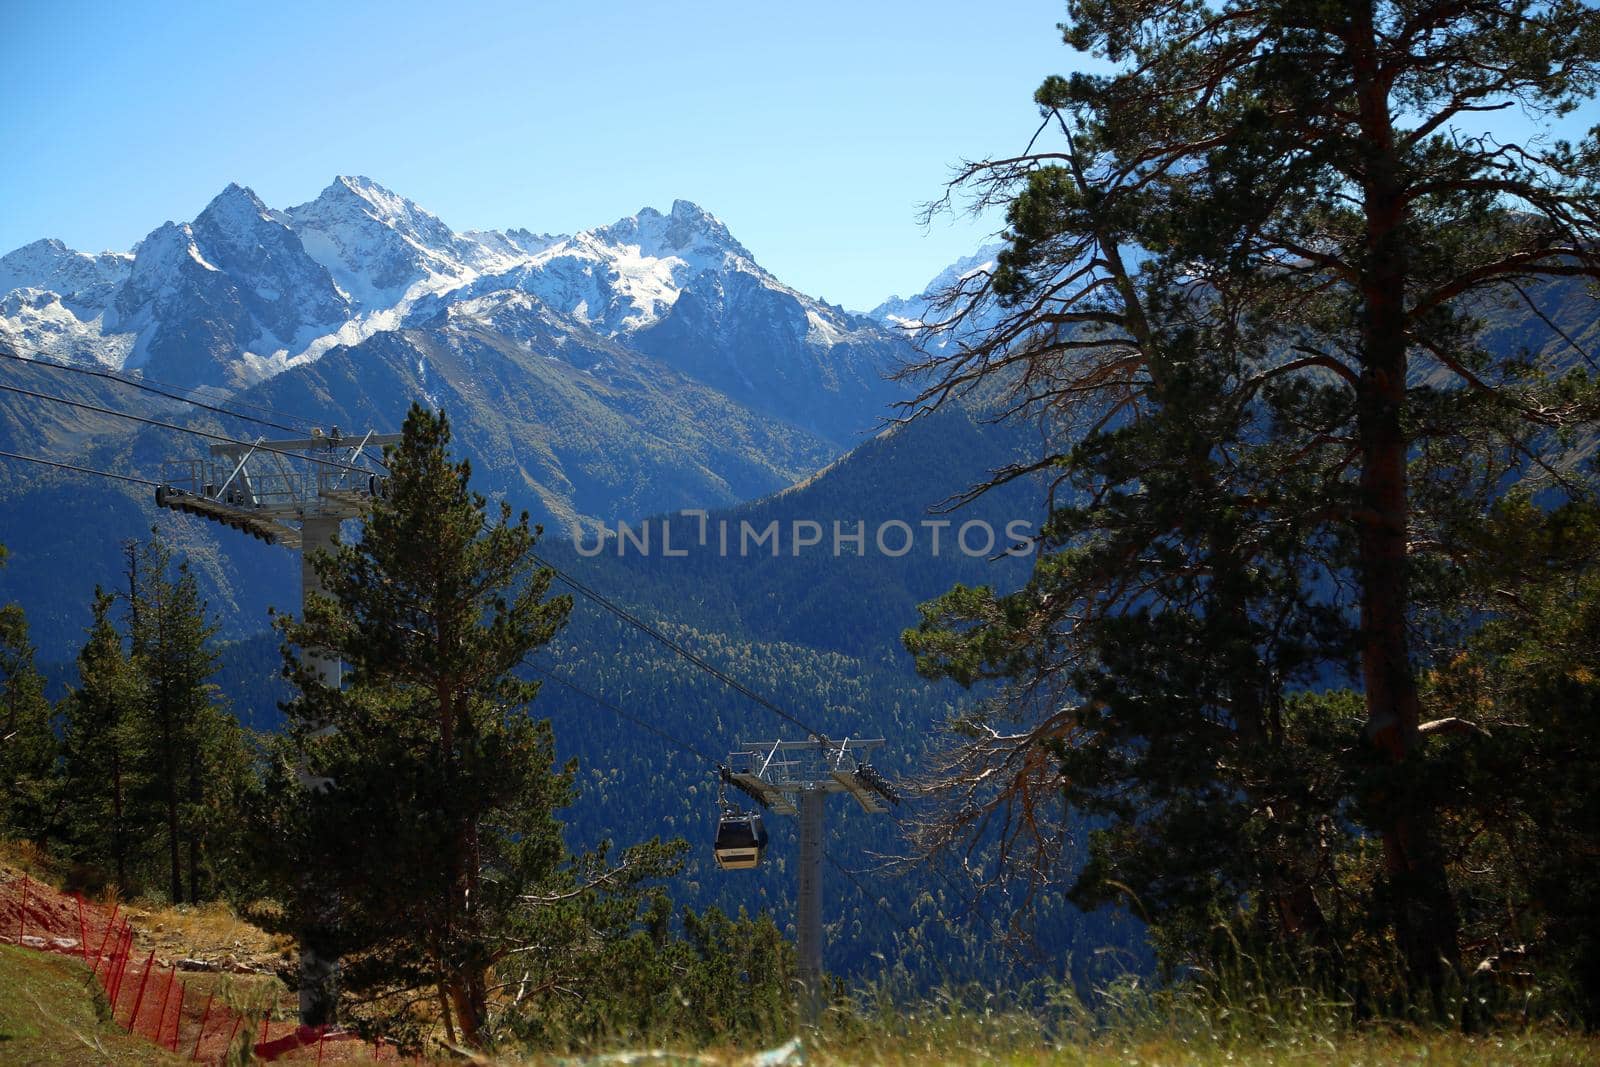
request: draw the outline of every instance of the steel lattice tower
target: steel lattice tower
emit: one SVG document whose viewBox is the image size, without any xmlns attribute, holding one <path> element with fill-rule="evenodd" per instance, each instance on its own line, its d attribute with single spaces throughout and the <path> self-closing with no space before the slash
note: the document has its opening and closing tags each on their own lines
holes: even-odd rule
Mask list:
<svg viewBox="0 0 1600 1067">
<path fill-rule="evenodd" d="M 157 505 L 204 518 L 301 552 L 302 619 L 308 597 L 323 590 L 312 563 L 313 553 L 331 550 L 342 521 L 360 516 L 384 489 L 384 476 L 361 465 L 369 449 L 399 442 L 401 435 L 367 433 L 358 439 L 342 437 L 336 427 L 328 435 L 314 430 L 310 438 L 212 445 L 209 457 L 183 462 L 156 492 Z M 302 1025 L 332 1024 L 336 1011 L 338 961 L 320 954 L 302 938 L 299 1014 Z M 327 687 L 341 686 L 341 660 L 319 649 L 304 649 L 303 660 Z M 337 902 L 331 893 L 316 891 L 315 872 L 307 872 L 310 895 L 323 899 L 324 921 L 336 921 Z M 315 792 L 328 783 L 312 778 L 307 768 L 297 769 L 302 784 Z"/>
<path fill-rule="evenodd" d="M 774 741 L 740 742 L 740 750 L 729 754 L 726 779 L 777 813 L 799 817 L 800 844 L 797 868 L 797 956 L 808 1014 L 814 1015 L 821 1005 L 823 968 L 822 881 L 825 800 L 829 793 L 849 793 L 867 814 L 883 814 L 900 801 L 880 775 L 861 757 L 884 744 L 884 739 L 846 739 L 839 741 L 818 738 L 808 741 Z"/>
</svg>

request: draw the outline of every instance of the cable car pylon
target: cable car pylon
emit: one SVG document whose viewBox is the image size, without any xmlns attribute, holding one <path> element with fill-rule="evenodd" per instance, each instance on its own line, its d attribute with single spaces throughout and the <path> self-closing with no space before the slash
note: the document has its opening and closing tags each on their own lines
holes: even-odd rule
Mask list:
<svg viewBox="0 0 1600 1067">
<path fill-rule="evenodd" d="M 386 489 L 386 477 L 358 465 L 370 449 L 400 442 L 402 435 L 368 432 L 359 438 L 343 436 L 335 428 L 327 435 L 315 429 L 309 438 L 274 441 L 226 442 L 210 446 L 210 457 L 187 461 L 154 491 L 157 505 L 196 516 L 301 552 L 302 619 L 309 595 L 324 591 L 310 559 L 316 551 L 331 551 L 342 520 L 360 517 Z M 318 952 L 312 936 L 302 937 L 299 1014 L 303 1026 L 333 1024 L 336 1012 L 338 960 Z M 303 661 L 325 686 L 339 688 L 343 676 L 340 659 L 321 649 L 303 649 Z M 319 903 L 318 925 L 335 924 L 338 898 L 317 886 L 316 872 L 307 873 L 307 890 Z M 316 792 L 328 783 L 301 767 L 296 773 Z M 307 467 L 291 467 L 288 459 L 305 459 Z"/>
<path fill-rule="evenodd" d="M 796 924 L 798 965 L 806 1014 L 814 1019 L 822 1006 L 822 874 L 825 801 L 829 793 L 849 793 L 867 814 L 883 814 L 900 801 L 884 779 L 863 757 L 884 744 L 884 738 L 832 740 L 820 737 L 805 741 L 740 741 L 740 751 L 731 752 L 722 773 L 724 780 L 752 797 L 776 814 L 797 816 L 800 824 Z M 726 869 L 734 865 L 723 861 L 724 841 L 730 856 L 746 856 L 749 850 L 735 847 L 752 828 L 748 818 L 760 827 L 760 816 L 749 813 L 728 816 L 734 810 L 725 805 L 716 843 L 718 864 Z M 755 860 L 746 866 L 757 866 L 761 850 L 757 848 Z"/>
</svg>

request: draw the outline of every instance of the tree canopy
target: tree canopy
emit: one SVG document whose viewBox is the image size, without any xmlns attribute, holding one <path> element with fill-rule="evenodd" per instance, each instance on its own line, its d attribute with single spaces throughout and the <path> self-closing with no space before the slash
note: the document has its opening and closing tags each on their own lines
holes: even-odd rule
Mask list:
<svg viewBox="0 0 1600 1067">
<path fill-rule="evenodd" d="M 1111 62 L 1110 74 L 1046 78 L 1036 94 L 1043 124 L 1027 152 L 965 167 L 952 193 L 1006 208 L 1007 244 L 993 270 L 957 282 L 933 331 L 958 342 L 936 348 L 908 373 L 920 377 L 920 406 L 999 385 L 1012 415 L 1045 418 L 1063 444 L 1041 467 L 1055 472 L 1064 502 L 1053 514 L 1028 588 L 1010 597 L 959 589 L 928 608 L 909 641 L 926 672 L 972 682 L 986 677 L 1019 684 L 1004 710 L 1027 729 L 1004 734 L 980 722 L 950 759 L 948 786 L 983 781 L 968 813 L 1022 814 L 1037 826 L 1037 800 L 1066 782 L 1065 799 L 1114 817 L 1083 876 L 1104 886 L 1134 882 L 1204 910 L 1247 891 L 1292 936 L 1316 935 L 1318 884 L 1350 819 L 1382 842 L 1382 877 L 1364 904 L 1379 926 L 1393 929 L 1408 976 L 1434 990 L 1462 964 L 1458 907 L 1441 823 L 1440 738 L 1456 730 L 1424 714 L 1422 675 L 1439 653 L 1431 638 L 1466 618 L 1460 578 L 1474 543 L 1462 536 L 1511 480 L 1552 485 L 1563 494 L 1588 491 L 1566 453 L 1599 412 L 1584 352 L 1545 313 L 1542 306 L 1566 280 L 1600 277 L 1600 155 L 1594 136 L 1579 146 L 1536 136 L 1540 121 L 1569 113 L 1600 79 L 1600 21 L 1585 3 L 1223 3 L 1136 0 L 1071 4 L 1064 40 Z M 1525 343 L 1489 336 L 1489 310 L 1524 309 L 1540 329 Z M 1517 109 L 1530 120 L 1529 137 L 1499 139 L 1473 125 L 1481 112 Z M 1345 682 L 1360 696 L 1359 728 L 1337 701 L 1308 704 L 1301 693 Z M 1236 840 L 1196 856 L 1196 832 L 1252 841 L 1252 857 L 1240 868 Z M 1189 882 L 1141 859 L 1175 847 Z M 1368 753 L 1334 766 L 1339 736 Z"/>
</svg>

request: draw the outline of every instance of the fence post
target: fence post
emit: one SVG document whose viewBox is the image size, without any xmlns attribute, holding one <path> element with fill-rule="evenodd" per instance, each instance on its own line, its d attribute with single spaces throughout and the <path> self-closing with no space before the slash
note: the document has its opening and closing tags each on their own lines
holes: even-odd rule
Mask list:
<svg viewBox="0 0 1600 1067">
<path fill-rule="evenodd" d="M 235 1020 L 226 1046 L 224 1047 L 223 1058 L 225 1060 L 228 1054 L 232 1049 L 232 1044 L 236 1037 L 243 1019 L 243 1015 L 235 1015 Z"/>
<path fill-rule="evenodd" d="M 133 937 L 131 929 L 124 919 L 120 937 L 121 951 L 118 966 L 117 991 L 119 998 L 126 980 L 127 971 L 131 962 L 131 954 L 133 950 Z"/>
<path fill-rule="evenodd" d="M 113 960 L 107 973 L 114 971 L 113 988 L 110 995 L 113 1005 L 113 1014 L 122 989 L 131 950 L 131 933 L 125 919 L 117 935 L 116 946 L 113 953 Z"/>
<path fill-rule="evenodd" d="M 131 1033 L 135 1032 L 135 1027 L 150 974 L 153 968 L 154 950 L 152 949 L 147 958 L 128 1024 L 128 1031 Z"/>
<path fill-rule="evenodd" d="M 93 972 L 98 973 L 101 957 L 112 930 L 116 926 L 117 913 L 120 903 L 116 902 L 111 914 L 107 921 L 107 925 L 94 961 Z M 110 970 L 108 966 L 108 976 Z"/>
<path fill-rule="evenodd" d="M 186 996 L 186 981 L 179 981 L 179 996 L 174 1021 L 174 1027 L 170 1046 L 170 1050 L 177 1053 L 182 1022 L 182 1013 Z"/>
<path fill-rule="evenodd" d="M 80 930 L 80 943 L 84 961 L 88 962 L 88 937 L 87 926 L 84 911 L 84 904 L 81 892 L 74 894 L 77 906 Z"/>
<path fill-rule="evenodd" d="M 208 1023 L 214 997 L 214 991 L 207 998 L 204 1008 L 199 1030 L 197 1034 L 191 1060 L 198 1060 L 201 1043 Z"/>
<path fill-rule="evenodd" d="M 175 975 L 175 966 L 169 964 L 169 974 L 163 986 L 155 1028 L 151 1036 L 154 1044 L 161 1045 L 165 1030 L 165 1016 L 168 1000 Z"/>
<path fill-rule="evenodd" d="M 120 976 L 119 970 L 124 938 L 123 928 L 119 925 L 116 929 L 115 940 L 110 954 L 107 958 L 107 966 L 106 973 L 108 998 L 111 1000 L 114 1016 Z"/>
</svg>

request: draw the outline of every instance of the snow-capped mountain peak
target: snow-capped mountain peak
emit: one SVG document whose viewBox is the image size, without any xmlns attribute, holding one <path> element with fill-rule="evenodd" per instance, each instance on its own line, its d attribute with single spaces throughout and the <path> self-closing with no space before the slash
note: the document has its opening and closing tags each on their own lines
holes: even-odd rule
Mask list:
<svg viewBox="0 0 1600 1067">
<path fill-rule="evenodd" d="M 127 253 L 106 252 L 95 255 L 73 250 L 57 239 L 48 238 L 35 241 L 0 257 L 0 296 L 18 289 L 36 289 L 53 292 L 66 297 L 106 297 L 108 290 L 122 283 L 128 276 L 133 257 Z"/>
<path fill-rule="evenodd" d="M 299 236 L 308 253 L 328 270 L 343 292 L 358 309 L 371 310 L 395 305 L 416 283 L 436 278 L 457 279 L 466 268 L 454 251 L 455 234 L 443 222 L 414 203 L 363 177 L 339 176 L 312 201 L 286 210 L 281 217 Z"/>
<path fill-rule="evenodd" d="M 103 326 L 117 294 L 131 273 L 133 257 L 126 253 L 106 252 L 95 255 L 73 250 L 57 239 L 40 239 L 0 257 L 0 338 L 21 352 L 41 352 L 52 358 L 94 362 L 120 367 L 132 342 L 130 338 L 105 339 Z"/>
<path fill-rule="evenodd" d="M 167 221 L 152 231 L 135 246 L 132 268 L 127 283 L 118 295 L 117 304 L 124 314 L 130 314 L 140 305 L 154 299 L 163 288 L 170 288 L 179 274 L 191 261 L 205 271 L 219 272 L 219 268 L 207 260 L 196 242 L 192 224 Z"/>
<path fill-rule="evenodd" d="M 935 299 L 958 283 L 979 273 L 992 270 L 999 252 L 1007 246 L 1002 242 L 995 242 L 982 247 L 975 253 L 958 259 L 928 282 L 917 295 L 906 299 L 897 295 L 890 297 L 866 315 L 880 321 L 892 321 L 907 325 L 920 324 L 924 314 Z"/>
<path fill-rule="evenodd" d="M 406 235 L 423 245 L 440 249 L 448 248 L 455 238 L 454 232 L 436 216 L 416 203 L 363 176 L 338 176 L 309 206 L 321 205 L 325 216 L 355 211 Z M 291 208 L 291 214 L 302 211 Z"/>
<path fill-rule="evenodd" d="M 279 243 L 287 229 L 283 222 L 268 208 L 252 190 L 231 182 L 196 217 L 189 227 L 202 246 L 208 246 L 214 254 L 222 255 L 225 248 L 239 255 L 252 256 L 260 242 Z"/>
<path fill-rule="evenodd" d="M 642 208 L 637 214 L 591 232 L 595 240 L 612 245 L 637 247 L 641 256 L 659 259 L 677 257 L 689 261 L 707 262 L 721 258 L 736 257 L 754 262 L 750 253 L 734 238 L 720 219 L 690 201 L 679 199 L 674 201 L 669 213 L 664 214 L 651 207 Z"/>
<path fill-rule="evenodd" d="M 609 336 L 639 330 L 659 320 L 675 305 L 682 292 L 700 278 L 739 272 L 768 277 L 718 218 L 688 200 L 675 200 L 668 214 L 649 207 L 609 225 L 587 230 L 552 244 L 502 276 L 482 278 L 472 289 L 474 294 L 488 293 L 493 287 L 514 288 L 534 294 L 553 309 Z"/>
<path fill-rule="evenodd" d="M 195 221 L 209 218 L 221 224 L 234 223 L 244 225 L 272 221 L 270 211 L 252 190 L 237 183 L 229 183 L 207 206 Z"/>
<path fill-rule="evenodd" d="M 863 395 L 874 394 L 886 338 L 872 325 L 793 291 L 762 269 L 721 220 L 690 200 L 674 200 L 667 212 L 648 207 L 608 225 L 565 236 L 515 229 L 458 233 L 420 205 L 363 176 L 336 177 L 312 201 L 275 211 L 247 187 L 230 183 L 191 221 L 158 226 L 130 255 L 84 256 L 56 242 L 36 242 L 0 260 L 0 301 L 0 332 L 22 347 L 117 365 L 150 366 L 151 372 L 226 388 L 247 385 L 386 332 L 440 329 L 453 322 L 534 342 L 545 336 L 587 336 L 583 344 L 642 346 L 677 369 L 764 403 L 806 377 L 836 389 L 845 379 L 863 382 Z M 89 307 L 81 295 L 96 286 L 98 304 Z"/>
<path fill-rule="evenodd" d="M 168 373 L 212 384 L 241 384 L 257 376 L 252 360 L 298 352 L 314 339 L 340 327 L 351 316 L 350 306 L 323 266 L 308 255 L 298 236 L 249 189 L 231 183 L 190 223 L 164 223 L 138 244 L 128 281 L 116 292 L 115 318 L 101 324 L 102 332 L 134 337 L 126 359 L 134 365 L 159 364 Z"/>
</svg>

